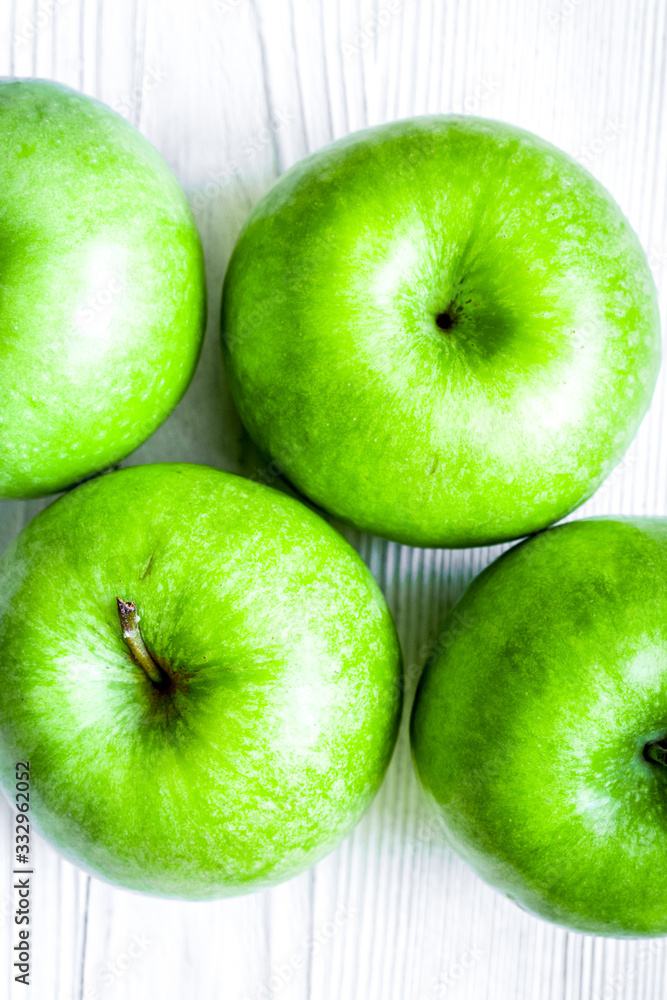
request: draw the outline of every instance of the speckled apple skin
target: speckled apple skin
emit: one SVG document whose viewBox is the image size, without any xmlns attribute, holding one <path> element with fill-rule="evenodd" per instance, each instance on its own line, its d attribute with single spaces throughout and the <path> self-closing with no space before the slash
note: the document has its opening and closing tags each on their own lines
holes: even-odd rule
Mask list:
<svg viewBox="0 0 667 1000">
<path fill-rule="evenodd" d="M 369 570 L 344 539 L 314 513 L 282 492 L 203 466 L 166 464 L 130 468 L 90 481 L 56 501 L 26 527 L 0 563 L 0 773 L 4 787 L 11 791 L 16 761 L 30 760 L 32 820 L 67 858 L 114 884 L 157 895 L 202 899 L 236 894 L 275 884 L 305 869 L 337 845 L 357 822 L 380 785 L 396 740 L 402 699 L 400 647 L 387 605 Z M 145 645 L 170 677 L 170 691 L 159 691 L 131 658 L 118 622 L 115 597 L 136 602 Z"/>
<path fill-rule="evenodd" d="M 377 126 L 347 137 L 301 161 L 279 179 L 253 211 L 238 240 L 225 281 L 222 309 L 223 351 L 236 403 L 249 433 L 303 494 L 356 527 L 408 544 L 451 547 L 489 544 L 531 533 L 566 515 L 590 496 L 626 451 L 650 402 L 660 362 L 660 328 L 655 288 L 646 259 L 632 228 L 608 192 L 574 159 L 536 136 L 506 123 L 462 116 L 426 116 Z M 454 318 L 450 329 L 439 328 L 435 317 L 449 310 Z"/>
<path fill-rule="evenodd" d="M 33 497 L 55 492 L 121 460 L 147 438 L 171 412 L 189 384 L 199 357 L 206 316 L 205 279 L 201 244 L 185 195 L 162 157 L 128 122 L 103 104 L 49 81 L 0 81 L 0 497 Z"/>
<path fill-rule="evenodd" d="M 448 616 L 421 679 L 411 718 L 411 744 L 418 773 L 448 841 L 486 880 L 528 910 L 580 932 L 621 937 L 658 936 L 667 934 L 667 764 L 645 758 L 645 748 L 655 740 L 667 745 L 667 518 L 613 516 L 576 521 L 548 530 L 506 552 L 478 576 Z"/>
</svg>

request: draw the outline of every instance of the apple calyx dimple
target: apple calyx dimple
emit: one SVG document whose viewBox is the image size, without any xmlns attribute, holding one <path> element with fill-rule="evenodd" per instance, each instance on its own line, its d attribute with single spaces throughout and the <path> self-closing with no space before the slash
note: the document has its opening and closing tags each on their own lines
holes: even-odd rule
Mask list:
<svg viewBox="0 0 667 1000">
<path fill-rule="evenodd" d="M 643 751 L 643 756 L 647 761 L 667 766 L 667 747 L 664 746 L 664 741 L 654 741 L 646 744 Z"/>
<path fill-rule="evenodd" d="M 157 685 L 163 686 L 165 678 L 160 668 L 151 656 L 146 647 L 141 634 L 136 606 L 132 601 L 126 602 L 117 597 L 116 599 L 123 637 L 130 651 L 132 658 L 137 665 L 142 668 L 151 681 Z"/>
</svg>

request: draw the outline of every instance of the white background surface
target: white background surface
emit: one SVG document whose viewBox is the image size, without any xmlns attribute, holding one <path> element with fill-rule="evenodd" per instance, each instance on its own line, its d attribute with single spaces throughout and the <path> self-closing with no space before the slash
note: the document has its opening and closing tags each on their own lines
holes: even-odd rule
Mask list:
<svg viewBox="0 0 667 1000">
<path fill-rule="evenodd" d="M 356 128 L 413 113 L 463 111 L 504 119 L 535 131 L 581 159 L 610 189 L 638 231 L 664 296 L 666 271 L 666 3 L 623 0 L 372 0 L 17 0 L 3 0 L 0 10 L 0 75 L 52 77 L 108 102 L 136 124 L 164 155 L 189 193 L 205 246 L 211 314 L 206 347 L 194 384 L 173 417 L 129 461 L 188 460 L 248 471 L 247 453 L 221 370 L 217 326 L 222 277 L 235 237 L 250 208 L 282 170 L 307 153 Z M 354 835 L 315 869 L 274 890 L 238 899 L 198 904 L 158 901 L 114 889 L 78 871 L 40 841 L 36 849 L 33 997 L 43 1000 L 142 998 L 326 1000 L 516 1000 L 570 1000 L 600 996 L 657 1000 L 666 996 L 665 941 L 619 942 L 571 934 L 526 915 L 481 882 L 432 835 L 419 802 L 404 725 L 398 749 L 382 791 Z M 347 532 L 377 574 L 398 622 L 406 660 L 409 694 L 447 607 L 500 548 L 460 552 L 413 550 Z M 664 376 L 634 446 L 608 482 L 576 516 L 610 512 L 667 514 Z M 13 942 L 9 808 L 0 806 L 0 925 L 5 959 Z M 0 504 L 0 545 L 4 545 L 45 502 Z M 0 980 L 0 996 L 26 996 L 26 987 L 13 987 L 8 960 Z"/>
</svg>

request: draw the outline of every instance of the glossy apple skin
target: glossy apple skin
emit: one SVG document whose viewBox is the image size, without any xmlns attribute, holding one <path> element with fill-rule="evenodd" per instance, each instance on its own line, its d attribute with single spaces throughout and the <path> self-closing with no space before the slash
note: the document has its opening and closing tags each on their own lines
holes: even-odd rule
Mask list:
<svg viewBox="0 0 667 1000">
<path fill-rule="evenodd" d="M 667 519 L 615 518 L 582 520 L 557 527 L 509 550 L 479 576 L 450 613 L 419 685 L 411 722 L 412 749 L 419 777 L 453 847 L 482 877 L 525 908 L 575 930 L 611 936 L 646 936 L 667 934 L 667 766 L 645 758 L 644 747 L 667 736 Z"/>
<path fill-rule="evenodd" d="M 52 82 L 28 80 L 0 84 L 0 497 L 34 497 L 58 491 L 119 461 L 144 441 L 165 419 L 187 389 L 199 357 L 206 317 L 205 278 L 200 240 L 185 195 L 164 160 L 140 133 L 107 106 Z"/>
<path fill-rule="evenodd" d="M 344 539 L 309 509 L 276 490 L 203 466 L 167 464 L 130 468 L 92 480 L 56 501 L 26 527 L 0 563 L 0 771 L 4 787 L 11 789 L 15 763 L 30 758 L 32 818 L 44 834 L 67 858 L 114 884 L 157 895 L 201 899 L 232 895 L 272 885 L 305 869 L 337 845 L 360 818 L 380 784 L 397 736 L 402 691 L 399 646 L 389 610 L 369 570 Z M 162 693 L 132 660 L 121 635 L 115 597 L 136 602 L 145 645 L 170 677 L 171 690 Z"/>
<path fill-rule="evenodd" d="M 461 116 L 430 116 L 391 123 L 356 133 L 298 163 L 273 186 L 252 213 L 239 238 L 225 280 L 222 307 L 223 352 L 236 404 L 251 436 L 302 493 L 343 520 L 390 539 L 421 546 L 472 546 L 516 538 L 551 524 L 588 498 L 626 451 L 650 402 L 660 364 L 659 316 L 653 279 L 635 234 L 608 192 L 571 157 L 530 133 L 499 122 Z M 435 318 L 450 310 L 451 329 L 440 329 Z"/>
</svg>

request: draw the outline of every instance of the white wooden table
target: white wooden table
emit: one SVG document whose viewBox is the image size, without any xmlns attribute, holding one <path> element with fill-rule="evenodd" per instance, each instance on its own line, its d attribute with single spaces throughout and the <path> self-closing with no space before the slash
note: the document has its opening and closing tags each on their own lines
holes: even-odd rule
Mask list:
<svg viewBox="0 0 667 1000">
<path fill-rule="evenodd" d="M 139 127 L 169 161 L 190 196 L 206 249 L 211 317 L 204 355 L 190 391 L 173 416 L 128 462 L 163 460 L 200 461 L 237 471 L 251 462 L 225 383 L 219 355 L 218 310 L 223 274 L 237 233 L 250 208 L 281 171 L 308 152 L 362 126 L 417 113 L 461 111 L 507 120 L 532 130 L 577 156 L 614 194 L 640 235 L 665 300 L 667 157 L 667 4 L 658 0 L 246 0 L 5 0 L 0 6 L 0 75 L 52 77 L 106 101 Z M 526 915 L 481 882 L 432 835 L 422 809 L 408 750 L 406 716 L 397 752 L 378 800 L 352 836 L 315 869 L 269 892 L 213 903 L 164 902 L 117 890 L 77 870 L 40 841 L 36 851 L 33 987 L 14 986 L 9 959 L 0 975 L 0 996 L 32 996 L 41 1000 L 188 998 L 199 1000 L 440 1000 L 444 997 L 493 1000 L 663 999 L 667 994 L 666 941 L 620 942 L 569 933 Z M 405 653 L 410 696 L 427 650 L 449 605 L 499 548 L 462 552 L 414 550 L 347 532 L 379 578 L 397 620 Z M 610 512 L 667 514 L 666 387 L 662 377 L 652 408 L 630 453 L 597 495 L 576 516 Z M 10 811 L 2 802 L 0 916 L 4 960 L 14 942 L 10 869 Z M 0 547 L 4 545 L 46 502 L 0 504 Z"/>
</svg>

